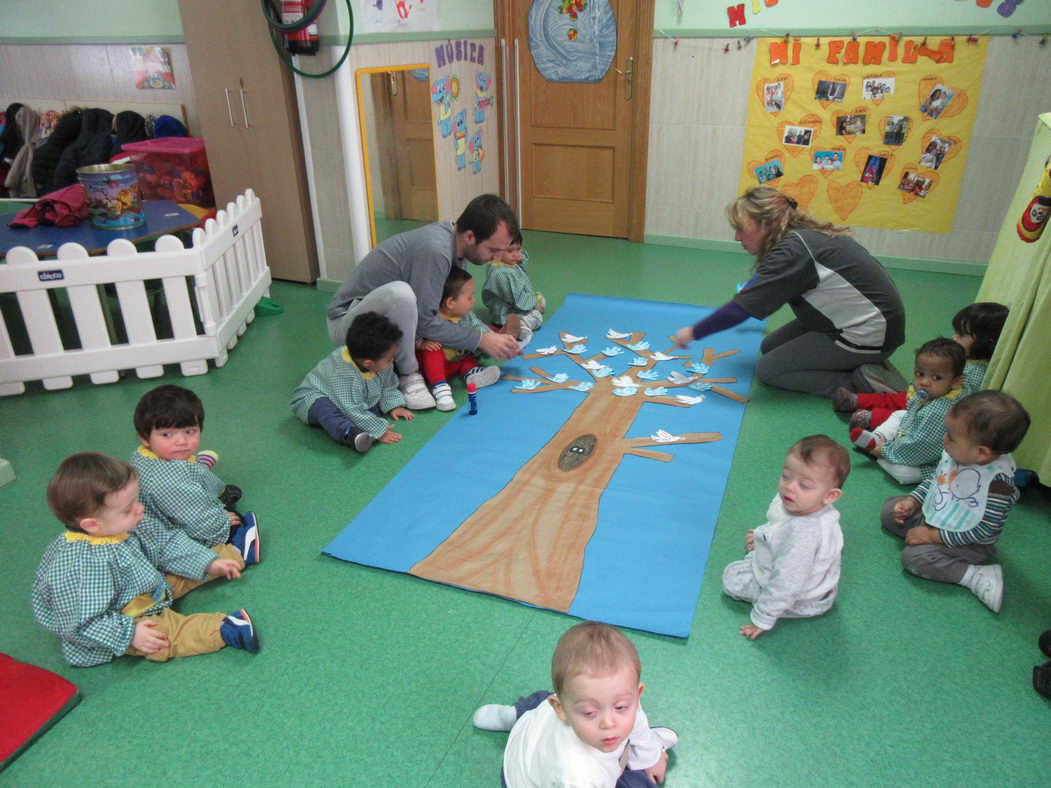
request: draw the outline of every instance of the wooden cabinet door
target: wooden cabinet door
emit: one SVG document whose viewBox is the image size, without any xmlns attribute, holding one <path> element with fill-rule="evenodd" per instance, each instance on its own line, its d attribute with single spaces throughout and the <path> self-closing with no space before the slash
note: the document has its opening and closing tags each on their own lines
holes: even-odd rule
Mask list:
<svg viewBox="0 0 1051 788">
<path fill-rule="evenodd" d="M 263 213 L 262 226 L 268 264 L 275 278 L 312 282 L 317 278 L 317 258 L 292 74 L 281 63 L 271 43 L 259 3 L 254 0 L 178 0 L 186 42 L 202 134 L 206 144 L 217 202 L 220 208 L 249 187 L 261 198 Z"/>
</svg>

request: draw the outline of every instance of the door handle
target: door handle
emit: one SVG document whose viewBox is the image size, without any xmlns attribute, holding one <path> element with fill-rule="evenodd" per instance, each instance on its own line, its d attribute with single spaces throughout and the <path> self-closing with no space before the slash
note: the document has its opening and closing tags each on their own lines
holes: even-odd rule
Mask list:
<svg viewBox="0 0 1051 788">
<path fill-rule="evenodd" d="M 629 102 L 632 98 L 633 88 L 632 84 L 633 70 L 633 56 L 629 56 L 627 62 L 627 66 L 624 73 L 625 79 L 625 100 Z"/>
<path fill-rule="evenodd" d="M 243 80 L 241 80 L 239 89 L 241 105 L 246 128 L 251 127 L 247 113 L 245 91 L 243 85 Z"/>
<path fill-rule="evenodd" d="M 230 89 L 224 87 L 224 91 L 228 112 L 229 123 L 231 127 L 235 127 L 236 125 L 232 112 L 232 106 L 230 100 Z"/>
</svg>

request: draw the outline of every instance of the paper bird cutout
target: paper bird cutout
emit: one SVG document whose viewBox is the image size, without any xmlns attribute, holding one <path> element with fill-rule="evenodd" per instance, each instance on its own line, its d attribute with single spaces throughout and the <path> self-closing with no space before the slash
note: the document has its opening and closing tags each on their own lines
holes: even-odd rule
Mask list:
<svg viewBox="0 0 1051 788">
<path fill-rule="evenodd" d="M 546 355 L 550 355 L 556 353 L 558 349 L 554 346 L 543 348 L 538 348 L 533 351 L 539 354 Z"/>
<path fill-rule="evenodd" d="M 624 376 L 612 378 L 611 382 L 613 386 L 620 387 L 632 386 L 635 385 L 635 381 L 628 375 L 624 375 Z"/>
<path fill-rule="evenodd" d="M 575 336 L 566 332 L 562 332 L 560 336 L 564 343 L 569 344 L 580 342 L 586 339 L 586 337 L 581 337 Z"/>
<path fill-rule="evenodd" d="M 712 384 L 699 381 L 692 383 L 687 387 L 700 391 L 708 391 L 712 389 Z"/>
<path fill-rule="evenodd" d="M 593 375 L 596 377 L 606 377 L 612 374 L 614 370 L 610 367 L 605 365 L 601 365 L 598 369 L 593 370 Z"/>
<path fill-rule="evenodd" d="M 564 373 L 558 373 L 550 377 L 552 382 L 560 384 L 566 382 L 569 378 L 568 374 Z"/>
<path fill-rule="evenodd" d="M 526 391 L 533 390 L 542 385 L 541 381 L 534 379 L 525 379 L 518 384 L 515 388 Z"/>
<path fill-rule="evenodd" d="M 571 387 L 571 389 L 584 392 L 588 391 L 594 387 L 594 383 L 591 381 L 584 381 Z"/>
<path fill-rule="evenodd" d="M 569 348 L 568 348 L 566 352 L 578 355 L 586 353 L 587 349 L 586 345 L 582 344 L 576 344 Z"/>
<path fill-rule="evenodd" d="M 667 355 L 662 352 L 656 352 L 651 354 L 652 359 L 656 361 L 661 361 L 670 360 L 675 357 Z"/>
<path fill-rule="evenodd" d="M 608 329 L 605 335 L 606 339 L 623 339 L 629 337 L 631 333 L 624 333 L 618 332 L 612 329 Z"/>
<path fill-rule="evenodd" d="M 649 363 L 646 359 L 640 356 L 635 356 L 629 361 L 630 365 L 635 366 L 644 366 Z"/>
<path fill-rule="evenodd" d="M 605 356 L 610 357 L 618 355 L 624 352 L 622 348 L 618 346 L 608 346 L 602 351 Z"/>
<path fill-rule="evenodd" d="M 688 365 L 688 368 L 693 371 L 702 375 L 706 374 L 711 368 L 707 365 L 699 362 L 695 362 Z"/>
<path fill-rule="evenodd" d="M 650 343 L 646 341 L 641 341 L 632 345 L 628 345 L 628 348 L 637 352 L 649 349 Z"/>
<path fill-rule="evenodd" d="M 674 435 L 660 428 L 656 433 L 654 433 L 649 437 L 654 441 L 660 443 L 670 443 L 682 440 L 681 436 Z"/>
<path fill-rule="evenodd" d="M 592 359 L 584 362 L 580 365 L 585 369 L 590 370 L 594 370 L 599 369 L 602 365 L 596 360 Z"/>
<path fill-rule="evenodd" d="M 688 376 L 676 371 L 672 371 L 668 376 L 668 381 L 675 383 L 687 383 L 696 377 L 692 375 Z"/>
<path fill-rule="evenodd" d="M 693 396 L 681 395 L 682 394 L 676 396 L 677 401 L 684 404 L 692 406 L 693 405 L 698 404 L 704 400 L 704 395 Z"/>
<path fill-rule="evenodd" d="M 638 373 L 637 377 L 642 380 L 656 380 L 661 376 L 656 371 L 650 370 L 646 370 Z"/>
<path fill-rule="evenodd" d="M 616 388 L 612 391 L 614 395 L 625 397 L 632 396 L 636 394 L 638 390 L 636 386 L 629 386 L 627 387 Z"/>
<path fill-rule="evenodd" d="M 655 388 L 649 388 L 645 389 L 645 395 L 650 396 L 663 396 L 667 395 L 667 388 L 663 387 L 657 387 Z"/>
</svg>

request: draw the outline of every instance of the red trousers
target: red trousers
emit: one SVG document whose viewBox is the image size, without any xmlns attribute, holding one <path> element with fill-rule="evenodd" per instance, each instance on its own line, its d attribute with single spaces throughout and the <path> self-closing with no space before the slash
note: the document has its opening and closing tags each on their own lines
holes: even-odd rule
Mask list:
<svg viewBox="0 0 1051 788">
<path fill-rule="evenodd" d="M 857 408 L 871 411 L 870 429 L 874 428 L 885 422 L 894 411 L 907 409 L 907 401 L 906 392 L 896 392 L 892 393 L 857 393 Z"/>
<path fill-rule="evenodd" d="M 438 382 L 445 381 L 457 374 L 463 375 L 478 365 L 476 357 L 473 353 L 469 353 L 461 359 L 454 361 L 447 360 L 443 350 L 417 350 L 416 354 L 421 371 L 427 383 L 432 386 Z"/>
</svg>

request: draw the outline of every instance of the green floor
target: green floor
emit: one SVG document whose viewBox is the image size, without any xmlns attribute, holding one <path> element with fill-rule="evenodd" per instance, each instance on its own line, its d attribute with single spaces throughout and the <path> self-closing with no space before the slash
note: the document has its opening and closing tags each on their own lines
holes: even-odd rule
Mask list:
<svg viewBox="0 0 1051 788">
<path fill-rule="evenodd" d="M 546 687 L 550 654 L 560 633 L 574 622 L 565 616 L 324 557 L 319 551 L 450 417 L 426 412 L 404 429 L 405 441 L 358 456 L 294 420 L 285 404 L 306 371 L 329 350 L 322 315 L 328 296 L 307 286 L 277 283 L 270 294 L 286 308 L 282 315 L 256 318 L 221 369 L 184 380 L 171 368 L 162 380 L 190 385 L 208 410 L 203 445 L 221 452 L 220 477 L 245 489 L 244 507 L 258 512 L 265 541 L 263 562 L 238 581 L 203 587 L 178 603 L 183 612 L 249 609 L 261 633 L 264 651 L 255 656 L 232 650 L 160 665 L 127 657 L 97 668 L 72 669 L 62 662 L 56 641 L 31 620 L 27 596 L 39 555 L 61 527 L 46 511 L 44 486 L 61 458 L 80 450 L 100 450 L 124 458 L 135 445 L 131 416 L 138 397 L 161 381 L 128 379 L 100 388 L 82 380 L 70 391 L 47 392 L 36 386 L 22 396 L 0 400 L 0 455 L 13 462 L 18 479 L 1 490 L 0 650 L 59 672 L 80 686 L 84 701 L 0 776 L 8 785 L 283 785 L 496 786 L 505 735 L 475 731 L 469 722 L 474 707 Z M 741 555 L 745 530 L 762 522 L 786 447 L 803 434 L 823 431 L 845 441 L 846 429 L 827 401 L 755 386 L 746 411 L 692 632 L 688 641 L 630 631 L 642 657 L 647 715 L 682 735 L 668 773 L 669 786 L 958 785 L 1047 784 L 1050 708 L 1029 686 L 1031 667 L 1041 659 L 1035 638 L 1051 624 L 1051 492 L 1040 486 L 1027 488 L 1000 541 L 1007 590 L 1003 613 L 994 616 L 965 589 L 906 578 L 898 566 L 898 543 L 878 529 L 880 502 L 899 488 L 871 462 L 858 454 L 840 506 L 846 541 L 840 599 L 829 615 L 810 621 L 786 621 L 754 643 L 737 634 L 749 608 L 720 594 L 721 568 Z M 531 276 L 555 310 L 569 291 L 708 304 L 720 304 L 747 275 L 746 256 L 527 232 Z M 913 347 L 950 329 L 949 317 L 978 291 L 978 278 L 893 271 L 909 308 L 908 341 L 894 360 L 907 369 Z"/>
</svg>

